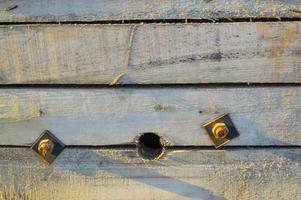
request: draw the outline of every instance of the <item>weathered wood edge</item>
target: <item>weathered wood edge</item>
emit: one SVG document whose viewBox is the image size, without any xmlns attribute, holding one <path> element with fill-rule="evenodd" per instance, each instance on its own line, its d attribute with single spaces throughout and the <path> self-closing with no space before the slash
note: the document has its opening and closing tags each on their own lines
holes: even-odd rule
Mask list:
<svg viewBox="0 0 301 200">
<path fill-rule="evenodd" d="M 14 0 L 12 1 L 4 1 L 0 2 L 0 22 L 52 22 L 75 21 L 81 21 L 85 22 L 90 21 L 142 20 L 187 19 L 224 19 L 247 18 L 286 18 L 301 17 L 298 11 L 301 7 L 300 1 L 296 0 L 279 0 L 275 1 L 271 0 L 260 1 L 252 0 L 245 0 L 235 1 L 231 0 L 213 1 L 202 0 L 200 1 L 191 1 L 171 0 L 163 1 L 159 0 L 149 1 L 145 0 L 139 1 L 126 0 L 108 1 L 86 0 L 87 1 L 77 0 L 54 0 L 50 1 L 36 0 Z"/>
<path fill-rule="evenodd" d="M 218 24 L 175 24 L 113 25 L 34 25 L 0 26 L 0 84 L 102 84 L 106 85 L 129 84 L 181 84 L 190 83 L 194 84 L 203 83 L 301 83 L 301 22 L 275 22 L 273 23 L 240 23 Z"/>
<path fill-rule="evenodd" d="M 181 88 L 165 88 L 130 88 L 58 89 L 35 88 L 31 89 L 0 89 L 0 100 L 1 104 L 0 117 L 0 145 L 29 145 L 45 130 L 49 130 L 67 145 L 113 145 L 134 143 L 139 135 L 145 132 L 156 132 L 174 145 L 198 145 L 211 146 L 212 144 L 202 125 L 206 121 L 223 113 L 229 113 L 235 125 L 240 133 L 240 137 L 236 138 L 229 143 L 229 145 L 301 145 L 300 131 L 301 95 L 301 87 L 260 87 L 238 88 L 199 88 L 195 87 Z"/>
<path fill-rule="evenodd" d="M 213 199 L 217 200 L 228 199 L 245 199 L 258 200 L 263 198 L 272 199 L 299 199 L 301 195 L 301 164 L 300 149 L 259 149 L 221 150 L 185 150 L 169 151 L 159 160 L 147 162 L 138 157 L 136 150 L 108 150 L 86 149 L 65 149 L 52 165 L 47 165 L 30 151 L 23 148 L 0 148 L 0 194 L 7 199 L 19 198 L 36 199 L 82 199 L 193 199 Z"/>
</svg>

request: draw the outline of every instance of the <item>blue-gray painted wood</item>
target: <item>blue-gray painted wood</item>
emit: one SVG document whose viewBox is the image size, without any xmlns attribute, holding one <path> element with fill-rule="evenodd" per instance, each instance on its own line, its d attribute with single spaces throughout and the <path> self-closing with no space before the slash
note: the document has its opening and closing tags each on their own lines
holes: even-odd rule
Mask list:
<svg viewBox="0 0 301 200">
<path fill-rule="evenodd" d="M 42 0 L 10 0 L 12 1 L 0 0 L 0 22 L 37 22 L 84 21 L 129 20 L 170 19 L 222 19 L 228 18 L 232 19 L 239 18 L 271 18 L 294 17 L 300 17 L 300 13 L 294 11 L 301 8 L 300 0 L 266 0 L 262 1 L 252 0 L 166 0 L 155 0 L 151 1 L 145 0 L 112 0 L 50 0 L 46 1 Z"/>
<path fill-rule="evenodd" d="M 180 88 L 154 88 L 136 89 L 132 88 L 74 89 L 47 89 L 43 88 L 29 89 L 0 89 L 0 145 L 29 145 L 45 130 L 49 130 L 67 145 L 104 145 L 133 143 L 141 133 L 148 132 L 158 133 L 172 144 L 177 145 L 199 145 L 212 146 L 211 141 L 201 125 L 209 119 L 223 113 L 229 113 L 241 136 L 227 144 L 234 145 L 301 145 L 300 131 L 301 127 L 301 87 L 287 87 L 211 88 L 200 88 L 196 87 Z"/>
<path fill-rule="evenodd" d="M 0 84 L 112 84 L 145 84 L 220 83 L 246 83 L 250 82 L 263 83 L 301 83 L 301 22 L 277 22 L 273 23 L 239 23 L 217 24 L 155 24 L 133 25 L 34 25 L 0 26 Z"/>
<path fill-rule="evenodd" d="M 248 199 L 252 200 L 273 199 L 289 200 L 301 198 L 301 158 L 300 149 L 295 148 L 285 149 L 259 149 L 213 150 L 186 150 L 166 151 L 163 157 L 159 160 L 147 162 L 138 157 L 135 150 L 121 149 L 117 150 L 85 149 L 65 149 L 61 155 L 50 166 L 46 164 L 36 156 L 29 149 L 21 148 L 0 148 L 0 194 L 3 199 L 22 199 L 39 200 L 66 199 L 70 200 L 117 199 L 190 199 L 237 200 Z"/>
</svg>

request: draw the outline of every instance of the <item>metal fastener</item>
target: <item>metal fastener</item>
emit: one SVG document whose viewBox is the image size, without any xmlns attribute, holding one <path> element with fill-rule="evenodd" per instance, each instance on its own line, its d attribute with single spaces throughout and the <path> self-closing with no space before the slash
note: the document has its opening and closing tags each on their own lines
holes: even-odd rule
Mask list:
<svg viewBox="0 0 301 200">
<path fill-rule="evenodd" d="M 49 139 L 43 139 L 45 140 L 41 140 L 39 143 L 38 148 L 39 153 L 44 157 L 45 157 L 53 151 L 54 143 Z"/>
<path fill-rule="evenodd" d="M 212 129 L 213 134 L 215 137 L 216 138 L 224 138 L 228 135 L 229 131 L 229 130 L 225 124 L 226 123 L 216 123 Z"/>
<path fill-rule="evenodd" d="M 239 136 L 239 134 L 232 121 L 228 113 L 225 113 L 214 118 L 203 124 L 204 129 L 205 128 L 209 135 L 215 147 L 217 148 L 227 143 L 234 138 Z"/>
<path fill-rule="evenodd" d="M 33 144 L 31 147 L 31 149 L 35 152 L 41 157 L 49 164 L 53 162 L 56 158 L 63 150 L 65 146 L 60 140 L 53 135 L 50 131 L 46 130 L 40 136 Z"/>
</svg>

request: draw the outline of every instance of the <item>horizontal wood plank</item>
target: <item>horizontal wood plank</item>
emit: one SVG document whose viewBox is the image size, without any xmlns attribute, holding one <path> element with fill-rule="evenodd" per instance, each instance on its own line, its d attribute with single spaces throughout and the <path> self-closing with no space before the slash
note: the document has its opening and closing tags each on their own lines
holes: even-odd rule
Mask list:
<svg viewBox="0 0 301 200">
<path fill-rule="evenodd" d="M 156 24 L 134 25 L 36 25 L 0 26 L 0 84 L 149 84 L 214 83 L 234 83 L 241 82 L 276 83 L 280 82 L 291 83 L 301 83 L 301 22 L 275 23 L 240 23 L 218 24 Z"/>
<path fill-rule="evenodd" d="M 135 88 L 55 89 L 36 88 L 30 89 L 0 89 L 0 145 L 27 145 L 31 143 L 45 130 L 49 130 L 68 145 L 100 145 L 123 144 L 134 142 L 141 133 L 148 132 L 154 132 L 160 134 L 174 145 L 211 145 L 209 138 L 202 126 L 205 121 L 222 113 L 229 113 L 241 135 L 228 144 L 233 145 L 301 145 L 301 137 L 300 133 L 301 127 L 301 87 L 286 87 L 210 88 L 189 87 L 189 88 Z"/>
<path fill-rule="evenodd" d="M 294 17 L 300 17 L 300 13 L 294 11 L 301 8 L 300 0 L 267 0 L 263 1 L 249 0 L 201 0 L 197 1 L 189 0 L 156 0 L 152 1 L 144 0 L 139 1 L 131 0 L 116 0 L 112 1 L 104 0 L 53 0 L 49 1 L 39 0 L 13 0 L 0 2 L 0 22 L 48 22 L 71 21 L 90 21 L 135 20 L 180 19 L 198 19 L 251 18 L 271 18 Z"/>
<path fill-rule="evenodd" d="M 34 200 L 67 199 L 80 200 L 85 199 L 89 200 L 96 199 L 197 199 L 229 200 L 246 199 L 254 200 L 269 199 L 277 199 L 288 200 L 301 198 L 301 162 L 300 149 L 274 149 L 248 150 L 244 149 L 234 150 L 187 150 L 167 151 L 163 157 L 159 160 L 146 163 L 138 157 L 135 150 L 65 149 L 52 165 L 47 165 L 30 150 L 22 148 L 0 148 L 0 193 L 3 199 L 29 199 Z"/>
</svg>

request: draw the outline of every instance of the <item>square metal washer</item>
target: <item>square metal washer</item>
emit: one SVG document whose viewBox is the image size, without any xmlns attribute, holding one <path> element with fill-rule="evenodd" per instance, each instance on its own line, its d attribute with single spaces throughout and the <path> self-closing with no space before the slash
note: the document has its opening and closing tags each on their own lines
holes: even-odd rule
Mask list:
<svg viewBox="0 0 301 200">
<path fill-rule="evenodd" d="M 45 161 L 50 164 L 54 161 L 59 154 L 64 150 L 65 146 L 63 142 L 62 142 L 49 131 L 47 130 L 45 131 L 44 131 L 36 141 L 32 144 L 31 149 L 41 157 Z M 38 148 L 40 141 L 45 140 L 43 139 L 48 139 L 52 141 L 54 145 L 52 152 L 50 153 L 46 156 L 42 156 L 38 150 Z"/>
<path fill-rule="evenodd" d="M 203 125 L 210 137 L 215 147 L 216 148 L 217 148 L 224 145 L 234 138 L 238 137 L 239 135 L 239 133 L 235 127 L 228 113 L 225 113 L 210 120 L 204 124 Z M 213 133 L 212 130 L 215 124 L 217 124 L 218 123 L 224 123 L 227 127 L 229 131 L 228 135 L 224 138 L 216 138 Z"/>
</svg>

